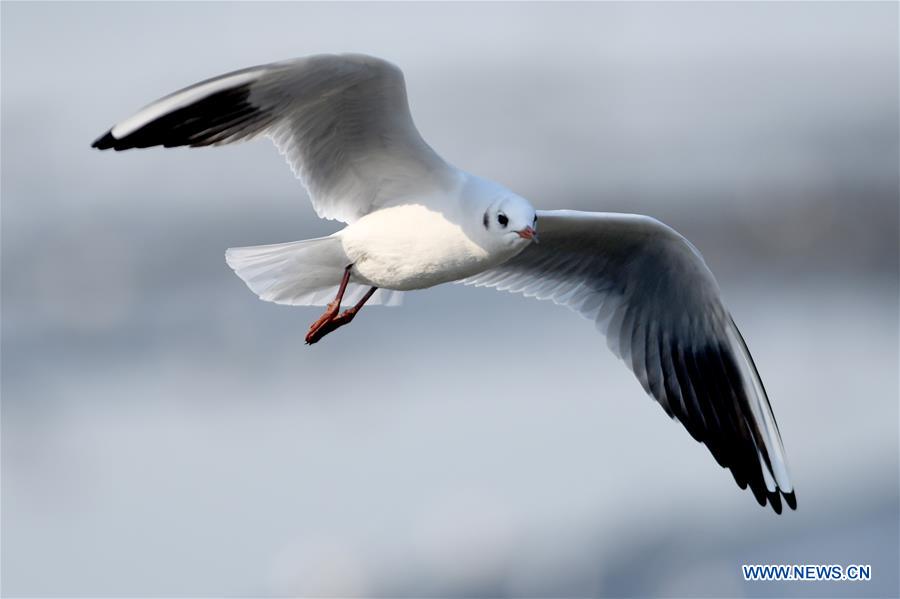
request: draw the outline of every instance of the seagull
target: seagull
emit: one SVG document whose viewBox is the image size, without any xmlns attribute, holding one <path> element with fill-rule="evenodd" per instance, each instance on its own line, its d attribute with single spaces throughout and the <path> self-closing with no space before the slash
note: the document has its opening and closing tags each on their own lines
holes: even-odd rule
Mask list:
<svg viewBox="0 0 900 599">
<path fill-rule="evenodd" d="M 647 393 L 697 441 L 703 443 L 743 490 L 749 487 L 758 503 L 781 514 L 783 501 L 796 510 L 796 496 L 789 477 L 782 440 L 763 384 L 746 344 L 722 300 L 718 284 L 697 249 L 674 229 L 646 215 L 535 209 L 530 202 L 501 185 L 463 171 L 445 162 L 421 137 L 412 120 L 402 70 L 385 60 L 365 55 L 316 55 L 239 70 L 197 83 L 154 102 L 106 131 L 91 146 L 102 149 L 223 145 L 264 136 L 271 139 L 305 187 L 318 217 L 345 222 L 347 226 L 328 237 L 226 250 L 226 262 L 260 299 L 279 304 L 326 307 L 324 313 L 311 325 L 305 339 L 309 345 L 352 321 L 365 304 L 397 305 L 403 292 L 454 282 L 512 292 L 565 306 L 594 322 L 614 354 L 631 369 Z"/>
</svg>

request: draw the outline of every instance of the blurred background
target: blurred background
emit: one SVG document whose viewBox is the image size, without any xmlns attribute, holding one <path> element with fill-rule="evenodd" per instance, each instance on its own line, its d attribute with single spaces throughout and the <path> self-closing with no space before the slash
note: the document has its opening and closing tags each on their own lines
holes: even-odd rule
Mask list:
<svg viewBox="0 0 900 599">
<path fill-rule="evenodd" d="M 718 596 L 898 596 L 898 5 L 894 3 L 436 4 L 2 3 L 2 593 L 7 596 Z M 425 139 L 451 163 L 511 187 L 539 207 L 648 213 L 681 230 L 703 252 L 756 359 L 781 427 L 800 508 L 779 517 L 762 508 L 651 400 L 587 322 L 561 308 L 511 295 L 451 285 L 406 295 L 402 308 L 376 307 L 311 349 L 302 338 L 319 309 L 280 307 L 259 301 L 224 264 L 225 248 L 317 237 L 341 225 L 317 220 L 303 190 L 271 145 L 263 142 L 215 149 L 100 153 L 88 146 L 111 125 L 152 100 L 196 81 L 241 67 L 313 53 L 354 51 L 386 57 L 405 70 L 413 114 Z M 741 578 L 742 563 L 872 564 L 868 583 L 749 583 Z"/>
</svg>

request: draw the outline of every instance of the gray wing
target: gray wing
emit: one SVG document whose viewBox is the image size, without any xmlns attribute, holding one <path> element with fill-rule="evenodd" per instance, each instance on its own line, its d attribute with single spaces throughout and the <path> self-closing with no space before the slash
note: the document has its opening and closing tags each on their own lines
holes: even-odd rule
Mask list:
<svg viewBox="0 0 900 599">
<path fill-rule="evenodd" d="M 452 170 L 421 138 L 410 115 L 403 75 L 397 67 L 383 60 L 363 55 L 319 55 L 249 68 L 207 80 L 160 99 L 115 126 L 93 143 L 93 148 L 121 150 L 150 147 L 202 146 L 226 144 L 266 135 L 272 139 L 309 192 L 314 208 L 320 217 L 350 222 L 399 198 L 448 184 Z"/>
<path fill-rule="evenodd" d="M 606 335 L 609 348 L 631 368 L 647 392 L 698 441 L 705 443 L 720 465 L 730 469 L 741 489 L 749 486 L 761 506 L 768 500 L 776 512 L 781 513 L 781 495 L 792 509 L 797 504 L 787 470 L 781 438 L 764 388 L 746 345 L 732 319 L 722 303 L 717 283 L 697 250 L 677 232 L 652 218 L 636 215 L 563 211 L 538 212 L 539 244 L 533 244 L 507 263 L 463 281 L 467 284 L 491 287 L 561 304 L 594 321 L 598 329 Z"/>
</svg>

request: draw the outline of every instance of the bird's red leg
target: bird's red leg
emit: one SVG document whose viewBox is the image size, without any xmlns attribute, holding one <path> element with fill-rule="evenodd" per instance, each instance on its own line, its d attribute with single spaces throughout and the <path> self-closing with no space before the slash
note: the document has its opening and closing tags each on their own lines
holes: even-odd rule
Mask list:
<svg viewBox="0 0 900 599">
<path fill-rule="evenodd" d="M 328 322 L 335 318 L 339 312 L 342 299 L 349 281 L 352 264 L 346 267 L 336 295 L 333 301 L 328 304 L 325 311 L 322 316 L 311 325 L 306 336 L 306 340 L 307 344 L 315 343 L 322 335 L 316 335 L 319 330 Z"/>
<path fill-rule="evenodd" d="M 309 345 L 316 342 L 329 333 L 342 326 L 348 324 L 352 321 L 356 314 L 371 297 L 378 288 L 372 286 L 361 299 L 356 304 L 339 315 L 333 317 L 321 325 L 314 331 L 307 335 L 306 340 Z"/>
</svg>

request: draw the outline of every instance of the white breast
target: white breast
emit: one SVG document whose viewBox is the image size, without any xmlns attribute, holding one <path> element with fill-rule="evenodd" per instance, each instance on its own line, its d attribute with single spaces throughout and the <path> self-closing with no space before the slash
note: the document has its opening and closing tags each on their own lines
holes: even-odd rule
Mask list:
<svg viewBox="0 0 900 599">
<path fill-rule="evenodd" d="M 359 282 L 383 288 L 398 290 L 420 289 L 470 276 L 503 262 L 511 255 L 494 256 L 470 239 L 456 221 L 456 215 L 443 213 L 417 204 L 407 204 L 383 209 L 367 215 L 356 221 L 337 234 L 341 239 L 345 253 L 353 264 L 352 278 Z"/>
</svg>

